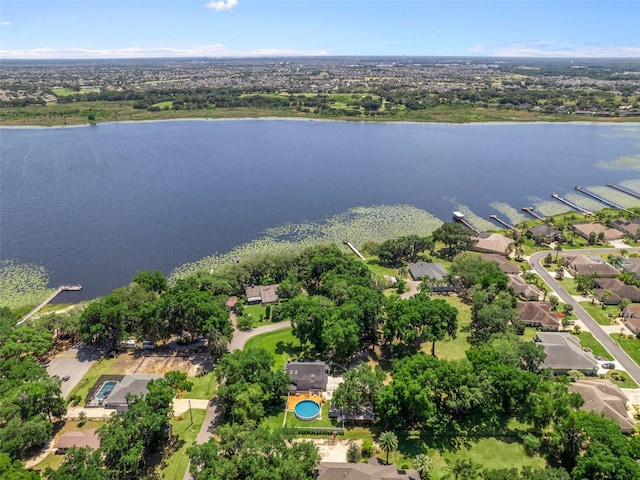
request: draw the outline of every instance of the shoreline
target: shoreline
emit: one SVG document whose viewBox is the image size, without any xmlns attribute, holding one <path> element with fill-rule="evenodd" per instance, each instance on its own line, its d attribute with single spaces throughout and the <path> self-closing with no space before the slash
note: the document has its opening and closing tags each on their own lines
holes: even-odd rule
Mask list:
<svg viewBox="0 0 640 480">
<path fill-rule="evenodd" d="M 582 119 L 558 121 L 542 120 L 481 121 L 457 122 L 406 120 L 369 120 L 317 118 L 266 116 L 255 117 L 246 116 L 242 117 L 181 117 L 171 118 L 111 121 L 113 120 L 99 122 L 67 125 L 30 125 L 0 124 L 0 130 L 5 129 L 11 130 L 20 129 L 61 129 L 95 127 L 102 125 L 180 122 L 261 121 L 283 121 L 353 123 L 367 124 L 430 125 L 488 126 L 515 125 L 529 125 L 533 124 L 548 125 L 578 125 L 595 126 L 599 125 L 640 126 L 640 119 L 628 120 L 618 120 L 610 119 L 610 121 Z"/>
</svg>

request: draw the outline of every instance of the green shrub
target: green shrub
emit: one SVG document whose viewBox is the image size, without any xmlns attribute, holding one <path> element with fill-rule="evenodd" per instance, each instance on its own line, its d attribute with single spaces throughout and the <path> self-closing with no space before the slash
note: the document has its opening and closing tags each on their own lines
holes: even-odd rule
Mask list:
<svg viewBox="0 0 640 480">
<path fill-rule="evenodd" d="M 360 446 L 356 443 L 352 443 L 349 447 L 347 451 L 347 462 L 350 463 L 359 463 L 362 458 L 362 452 Z"/>
<path fill-rule="evenodd" d="M 526 434 L 522 439 L 522 443 L 525 451 L 528 455 L 532 456 L 538 452 L 541 446 L 541 440 L 537 436 L 530 434 Z"/>
<path fill-rule="evenodd" d="M 374 448 L 372 439 L 366 437 L 363 441 L 362 445 L 361 452 L 362 457 L 369 459 L 373 454 Z"/>
</svg>

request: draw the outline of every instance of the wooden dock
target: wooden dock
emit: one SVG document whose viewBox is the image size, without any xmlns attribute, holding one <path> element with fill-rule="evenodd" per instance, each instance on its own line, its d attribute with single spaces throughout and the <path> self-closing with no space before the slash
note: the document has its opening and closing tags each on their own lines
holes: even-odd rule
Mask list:
<svg viewBox="0 0 640 480">
<path fill-rule="evenodd" d="M 344 243 L 346 245 L 363 261 L 365 261 L 366 260 L 364 256 L 358 251 L 354 245 L 349 242 L 351 241 L 345 240 Z"/>
<path fill-rule="evenodd" d="M 551 197 L 570 207 L 576 211 L 584 214 L 592 216 L 593 214 L 592 212 L 588 210 L 578 206 L 571 202 L 561 197 L 556 193 L 555 192 L 551 194 Z"/>
<path fill-rule="evenodd" d="M 59 287 L 48 297 L 42 302 L 23 317 L 16 325 L 16 327 L 22 326 L 25 322 L 39 311 L 45 306 L 49 303 L 63 291 L 77 291 L 82 290 L 82 285 L 64 285 Z"/>
<path fill-rule="evenodd" d="M 545 217 L 538 214 L 534 211 L 532 207 L 522 207 L 521 210 L 529 214 L 533 217 L 539 220 L 544 221 L 547 219 Z"/>
<path fill-rule="evenodd" d="M 506 222 L 501 219 L 496 215 L 490 215 L 490 218 L 508 229 L 515 231 L 519 231 L 515 227 Z"/>
<path fill-rule="evenodd" d="M 608 206 L 620 210 L 625 211 L 630 213 L 630 211 L 623 207 L 600 196 L 586 190 L 579 186 L 575 186 L 575 190 Z"/>
<path fill-rule="evenodd" d="M 457 212 L 453 212 L 453 219 L 458 222 L 462 224 L 477 234 L 481 233 L 480 232 L 480 231 L 467 221 L 463 214 L 459 212 L 455 211 Z"/>
<path fill-rule="evenodd" d="M 640 199 L 640 194 L 620 186 L 611 183 L 607 183 L 607 186 L 621 192 L 633 197 L 637 199 Z"/>
</svg>

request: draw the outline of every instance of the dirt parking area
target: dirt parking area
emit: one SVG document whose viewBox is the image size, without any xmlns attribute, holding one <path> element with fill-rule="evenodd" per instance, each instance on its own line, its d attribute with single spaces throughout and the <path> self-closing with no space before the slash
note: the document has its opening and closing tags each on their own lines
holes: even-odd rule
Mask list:
<svg viewBox="0 0 640 480">
<path fill-rule="evenodd" d="M 322 462 L 346 462 L 348 448 L 352 443 L 356 443 L 362 446 L 362 441 L 357 439 L 339 440 L 333 440 L 325 439 L 327 440 L 313 439 L 312 443 L 317 446 Z"/>
<path fill-rule="evenodd" d="M 195 376 L 201 366 L 207 371 L 211 369 L 213 365 L 211 358 L 207 353 L 195 353 L 182 356 L 173 354 L 169 352 L 153 351 L 136 351 L 134 352 L 127 352 L 120 354 L 114 362 L 113 366 L 115 371 L 119 374 L 154 374 L 163 375 L 167 372 L 175 370 L 187 372 L 188 376 Z"/>
</svg>

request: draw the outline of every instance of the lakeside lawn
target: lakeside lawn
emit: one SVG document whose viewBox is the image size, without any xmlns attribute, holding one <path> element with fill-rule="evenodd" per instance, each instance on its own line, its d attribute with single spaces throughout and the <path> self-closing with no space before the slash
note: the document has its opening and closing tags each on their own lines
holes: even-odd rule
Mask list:
<svg viewBox="0 0 640 480">
<path fill-rule="evenodd" d="M 170 420 L 172 427 L 172 434 L 178 437 L 181 442 L 184 442 L 179 449 L 172 454 L 165 462 L 165 466 L 161 470 L 162 473 L 161 478 L 170 480 L 183 478 L 189 463 L 189 458 L 186 451 L 194 442 L 200 430 L 205 418 L 206 411 L 201 409 L 192 409 L 193 424 L 191 418 L 188 411 L 180 416 Z"/>
<path fill-rule="evenodd" d="M 626 338 L 628 337 L 621 338 L 621 336 L 618 332 L 610 335 L 621 347 L 636 363 L 636 364 L 640 365 L 640 340 L 633 338 Z"/>
<path fill-rule="evenodd" d="M 458 329 L 456 339 L 447 339 L 443 341 L 436 342 L 435 349 L 436 355 L 439 359 L 452 360 L 457 360 L 466 358 L 466 352 L 470 345 L 468 342 L 469 333 L 468 328 L 471 323 L 471 306 L 466 304 L 457 296 L 452 295 L 441 297 L 435 296 L 431 298 L 442 298 L 458 310 Z M 427 354 L 431 354 L 431 342 L 426 342 L 422 344 L 421 350 Z"/>
<path fill-rule="evenodd" d="M 617 325 L 616 318 L 619 310 L 617 306 L 606 306 L 603 310 L 602 305 L 598 304 L 593 304 L 589 301 L 585 302 L 578 302 L 587 312 L 599 325 L 608 326 L 613 325 Z"/>
<path fill-rule="evenodd" d="M 266 350 L 275 356 L 275 370 L 282 370 L 287 361 L 297 358 L 306 351 L 300 344 L 299 340 L 293 336 L 291 327 L 286 329 L 280 330 L 272 332 L 268 332 L 249 339 L 245 345 L 245 350 L 251 348 L 261 348 Z"/>
</svg>

